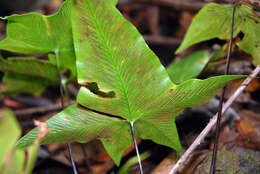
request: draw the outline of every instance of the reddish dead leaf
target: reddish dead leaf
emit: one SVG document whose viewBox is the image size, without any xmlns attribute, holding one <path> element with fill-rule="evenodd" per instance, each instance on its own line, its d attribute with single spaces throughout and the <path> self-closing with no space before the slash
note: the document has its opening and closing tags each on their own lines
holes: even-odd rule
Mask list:
<svg viewBox="0 0 260 174">
<path fill-rule="evenodd" d="M 239 110 L 240 114 L 242 117 L 243 118 L 246 120 L 255 127 L 259 129 L 260 129 L 260 113 L 256 113 L 252 111 L 248 110 L 240 110 L 240 112 Z"/>
<path fill-rule="evenodd" d="M 235 139 L 237 134 L 236 134 L 235 130 L 231 129 L 230 129 L 228 125 L 225 125 L 221 130 L 219 137 L 219 146 L 218 144 L 219 149 L 231 151 L 232 149 L 237 147 L 236 144 Z M 214 141 L 215 139 L 214 139 L 211 141 L 210 148 L 212 151 L 214 146 L 215 141 Z"/>
<path fill-rule="evenodd" d="M 71 166 L 71 161 L 70 160 L 65 153 L 66 152 L 67 153 L 65 150 L 64 153 L 60 153 L 56 155 L 57 154 L 53 155 L 52 156 L 51 158 L 59 162 L 68 166 Z"/>
<path fill-rule="evenodd" d="M 235 125 L 238 132 L 240 136 L 245 137 L 252 132 L 256 130 L 256 128 L 251 125 L 248 121 L 244 120 L 235 120 Z"/>
<path fill-rule="evenodd" d="M 260 80 L 258 79 L 253 79 L 251 83 L 248 85 L 244 91 L 247 92 L 252 92 L 256 91 L 260 89 Z M 237 89 L 242 83 L 244 80 L 245 79 L 240 79 L 236 80 L 232 82 L 232 86 L 230 86 L 234 89 Z"/>
<path fill-rule="evenodd" d="M 92 165 L 91 168 L 93 171 L 93 173 L 105 174 L 114 166 L 114 162 L 113 161 L 109 156 L 106 151 L 104 151 L 98 154 L 96 159 L 94 159 L 102 164 L 100 164 Z"/>
<path fill-rule="evenodd" d="M 195 151 L 191 156 L 190 161 L 181 172 L 182 173 L 189 174 L 193 174 L 195 170 L 202 161 L 206 158 L 208 154 L 208 150 L 203 150 L 201 151 Z"/>
<path fill-rule="evenodd" d="M 57 151 L 61 151 L 67 148 L 67 144 L 65 143 L 53 143 L 46 145 L 48 146 L 48 150 L 52 153 L 56 152 Z"/>
<path fill-rule="evenodd" d="M 103 149 L 102 153 L 101 151 L 97 156 L 96 154 L 95 161 L 101 164 L 92 165 L 91 167 L 94 173 L 104 174 L 108 172 L 114 165 L 114 162 L 113 161 L 104 149 Z M 123 155 L 123 157 L 127 156 L 128 154 L 134 150 L 134 145 L 131 145 L 125 152 Z M 138 145 L 141 141 L 141 139 L 138 138 L 137 141 Z"/>
<path fill-rule="evenodd" d="M 235 123 L 236 128 L 239 134 L 238 138 L 237 136 L 237 141 L 240 146 L 251 149 L 256 150 L 260 150 L 260 133 L 257 129 L 257 128 L 251 125 L 248 121 L 244 120 L 237 120 Z"/>
<path fill-rule="evenodd" d="M 24 105 L 16 101 L 10 99 L 6 97 L 7 98 L 4 98 L 3 102 L 5 107 L 16 109 L 19 109 L 24 107 Z"/>
</svg>

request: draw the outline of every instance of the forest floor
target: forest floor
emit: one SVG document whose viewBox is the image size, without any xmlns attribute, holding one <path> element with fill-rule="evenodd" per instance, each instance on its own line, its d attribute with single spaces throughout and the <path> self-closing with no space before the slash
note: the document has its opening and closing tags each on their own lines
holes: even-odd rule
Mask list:
<svg viewBox="0 0 260 174">
<path fill-rule="evenodd" d="M 118 8 L 124 16 L 136 26 L 150 47 L 160 59 L 163 65 L 165 66 L 174 61 L 179 60 L 193 52 L 199 50 L 213 50 L 226 42 L 217 39 L 211 40 L 192 47 L 175 56 L 174 52 L 180 44 L 195 14 L 206 4 L 210 2 L 225 3 L 229 3 L 229 1 L 207 0 L 136 0 L 119 0 Z M 221 127 L 218 158 L 217 169 L 217 173 L 230 173 L 256 174 L 260 172 L 260 79 L 255 79 L 235 101 L 221 122 Z M 58 88 L 51 87 L 47 89 L 42 95 L 21 95 L 9 97 L 5 96 L 0 96 L 1 108 L 6 107 L 11 108 L 14 112 L 22 128 L 24 134 L 35 127 L 33 120 L 45 121 L 57 113 L 61 109 L 60 106 L 61 101 Z M 134 146 L 129 148 L 122 159 L 121 166 L 117 167 L 105 151 L 102 144 L 96 140 L 86 144 L 72 143 L 72 149 L 73 153 L 79 173 L 83 174 L 92 173 L 102 174 L 117 173 L 129 160 L 135 156 Z M 214 99 L 207 104 L 202 106 L 186 109 L 181 115 L 176 118 L 176 122 L 182 145 L 184 149 L 187 149 L 217 111 L 220 95 L 219 93 Z M 49 145 L 43 145 L 40 149 L 34 172 L 38 174 L 73 174 L 66 144 L 58 143 L 54 143 Z M 148 158 L 143 161 L 144 173 L 159 174 L 168 174 L 174 163 L 176 163 L 180 155 L 173 150 L 167 147 L 159 145 L 147 140 L 138 140 L 140 152 L 148 154 Z M 192 154 L 189 159 L 183 166 L 180 173 L 189 174 L 204 174 L 209 173 L 210 157 L 214 144 L 215 131 L 213 130 Z M 14 14 L 22 14 L 32 10 L 47 15 L 51 14 L 57 11 L 63 1 L 61 0 L 50 0 L 36 9 L 34 7 L 21 9 L 15 8 L 6 10 L 0 1 L 0 11 L 2 11 L 2 16 Z M 231 70 L 231 74 L 249 74 L 255 67 L 250 63 L 251 57 L 237 49 L 232 53 Z M 198 78 L 202 79 L 211 76 L 224 74 L 224 71 L 226 54 L 223 54 L 214 67 L 209 68 L 202 72 Z M 227 100 L 239 86 L 242 81 L 238 80 L 228 84 L 225 100 Z M 77 94 L 78 86 L 70 85 L 68 89 L 71 97 L 71 101 L 66 101 L 67 104 L 73 103 Z M 134 163 L 129 170 L 131 174 L 139 173 L 138 163 Z M 5 36 L 5 23 L 0 23 L 0 40 Z M 0 53 L 5 57 L 13 55 L 13 53 L 1 51 Z"/>
</svg>

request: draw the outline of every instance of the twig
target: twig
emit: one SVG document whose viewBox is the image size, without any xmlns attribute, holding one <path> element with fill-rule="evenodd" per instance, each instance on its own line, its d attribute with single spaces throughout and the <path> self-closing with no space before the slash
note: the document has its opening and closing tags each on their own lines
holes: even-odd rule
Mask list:
<svg viewBox="0 0 260 174">
<path fill-rule="evenodd" d="M 121 6 L 126 5 L 141 4 L 150 5 L 154 5 L 164 7 L 168 7 L 172 8 L 176 10 L 183 11 L 183 10 L 196 11 L 200 10 L 203 6 L 207 4 L 208 3 L 200 2 L 194 2 L 192 3 L 180 0 L 133 0 L 131 1 L 125 1 L 121 2 L 119 1 L 118 5 Z"/>
<path fill-rule="evenodd" d="M 226 90 L 226 86 L 225 86 L 222 91 L 222 92 L 219 105 L 217 118 L 216 129 L 215 141 L 214 145 L 212 158 L 210 168 L 210 174 L 214 174 L 215 172 L 215 168 L 217 157 L 218 144 L 219 140 L 220 128 L 220 123 L 222 115 L 222 109 L 224 101 L 225 92 Z M 225 75 L 227 75 L 229 74 L 230 60 L 231 60 L 230 58 L 232 50 L 233 39 L 233 35 L 235 18 L 236 7 L 238 3 L 238 0 L 235 0 L 235 2 L 233 5 L 232 15 L 231 26 L 230 38 L 229 43 L 229 47 L 227 56 L 227 60 L 225 72 Z"/>
<path fill-rule="evenodd" d="M 164 45 L 168 45 L 173 46 L 180 45 L 182 40 L 178 38 L 169 37 L 165 37 L 154 35 L 145 35 L 143 36 L 146 42 L 150 44 Z"/>
<path fill-rule="evenodd" d="M 171 174 L 176 174 L 179 169 L 184 163 L 192 152 L 199 146 L 206 136 L 209 133 L 216 123 L 217 119 L 217 113 L 210 121 L 200 134 L 186 151 L 181 157 L 171 170 L 170 173 Z M 249 77 L 247 77 L 237 90 L 235 92 L 227 101 L 224 105 L 222 110 L 222 114 L 224 114 L 234 101 L 242 92 L 248 85 L 260 72 L 260 65 L 258 65 Z"/>
<path fill-rule="evenodd" d="M 43 113 L 55 111 L 63 109 L 61 108 L 63 107 L 59 104 L 52 104 L 54 105 L 46 106 L 36 107 L 25 109 L 18 110 L 14 111 L 14 114 L 17 116 L 22 116 L 34 114 L 39 113 Z M 76 104 L 76 101 L 71 101 L 66 103 L 65 102 L 64 107 L 70 106 L 68 105 Z"/>
<path fill-rule="evenodd" d="M 137 156 L 140 170 L 140 174 L 143 174 L 143 171 L 140 157 L 137 143 L 135 135 L 135 131 L 134 124 L 133 122 L 130 122 L 132 136 L 134 143 Z"/>
<path fill-rule="evenodd" d="M 68 141 L 67 146 L 69 151 L 69 155 L 71 162 L 74 173 L 74 174 L 78 174 L 77 171 L 75 163 L 73 158 L 71 145 Z"/>
</svg>

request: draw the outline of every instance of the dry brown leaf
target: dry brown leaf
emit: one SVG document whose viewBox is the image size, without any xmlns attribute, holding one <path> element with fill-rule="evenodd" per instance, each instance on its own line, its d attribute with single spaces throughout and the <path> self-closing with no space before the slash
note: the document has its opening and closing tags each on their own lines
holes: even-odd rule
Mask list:
<svg viewBox="0 0 260 174">
<path fill-rule="evenodd" d="M 163 159 L 159 165 L 154 169 L 153 170 L 151 173 L 152 174 L 168 174 L 170 171 L 172 167 L 176 162 L 177 161 L 176 152 L 171 152 L 173 153 L 170 153 L 167 157 Z"/>
<path fill-rule="evenodd" d="M 255 150 L 260 150 L 260 134 L 259 130 L 247 121 L 245 120 L 238 120 L 235 122 L 236 130 L 238 131 L 239 135 L 237 138 L 237 141 L 239 145 L 245 148 L 247 148 Z"/>
<path fill-rule="evenodd" d="M 188 166 L 184 169 L 186 170 L 181 171 L 182 174 L 193 174 L 195 170 L 202 161 L 206 158 L 208 154 L 208 150 L 203 150 L 201 151 L 195 151 L 192 155 L 191 161 Z"/>
<path fill-rule="evenodd" d="M 251 83 L 248 85 L 244 91 L 247 92 L 252 92 L 256 91 L 260 89 L 260 80 L 258 79 L 253 79 Z M 244 79 L 239 79 L 232 82 L 232 88 L 235 89 L 236 89 L 243 83 Z"/>
<path fill-rule="evenodd" d="M 18 102 L 13 100 L 6 97 L 3 99 L 3 102 L 4 106 L 10 108 L 15 109 L 19 109 L 24 108 L 24 105 Z"/>
<path fill-rule="evenodd" d="M 248 135 L 249 134 L 257 129 L 251 125 L 248 121 L 244 120 L 235 120 L 235 125 L 238 132 L 241 137 L 247 137 Z"/>
</svg>

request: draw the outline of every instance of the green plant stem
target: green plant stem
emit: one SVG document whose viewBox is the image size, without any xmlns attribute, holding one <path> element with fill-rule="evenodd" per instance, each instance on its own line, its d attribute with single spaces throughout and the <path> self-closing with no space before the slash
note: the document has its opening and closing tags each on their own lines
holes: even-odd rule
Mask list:
<svg viewBox="0 0 260 174">
<path fill-rule="evenodd" d="M 218 112 L 216 127 L 215 143 L 214 144 L 213 152 L 210 169 L 210 174 L 214 174 L 215 173 L 215 169 L 217 157 L 218 144 L 220 131 L 220 124 L 222 113 L 222 109 L 224 101 L 224 97 L 226 88 L 225 86 L 222 91 L 219 105 Z M 231 29 L 230 35 L 229 46 L 227 58 L 226 68 L 225 71 L 225 75 L 228 75 L 229 73 L 230 61 L 230 57 L 232 50 L 233 39 L 234 21 L 235 16 L 236 8 L 238 1 L 239 0 L 235 0 L 235 2 L 233 6 L 232 16 Z"/>
<path fill-rule="evenodd" d="M 64 92 L 62 82 L 62 78 L 60 70 L 60 67 L 58 50 L 55 51 L 56 55 L 56 59 L 57 69 L 59 81 L 59 87 L 61 98 L 61 103 L 62 109 L 61 107 L 62 111 L 65 107 L 64 94 Z M 73 157 L 72 152 L 71 145 L 68 141 L 67 146 L 69 151 L 69 155 L 71 162 L 74 173 L 74 174 L 78 174 L 75 163 Z"/>
<path fill-rule="evenodd" d="M 132 136 L 134 143 L 137 156 L 140 170 L 140 174 L 143 174 L 143 170 L 140 157 L 138 148 L 136 139 L 135 135 L 135 131 L 134 124 L 133 122 L 130 122 Z"/>
<path fill-rule="evenodd" d="M 129 170 L 130 168 L 138 163 L 138 159 L 136 155 L 135 157 L 130 158 L 119 170 L 117 174 L 124 174 L 129 173 Z M 140 157 L 142 161 L 150 157 L 152 153 L 149 151 L 145 151 L 147 152 L 142 152 L 144 153 L 140 154 Z"/>
</svg>

